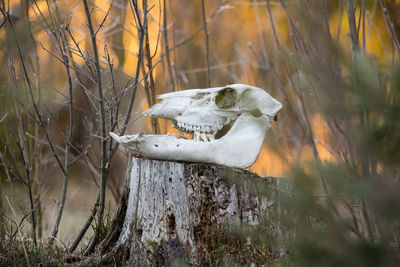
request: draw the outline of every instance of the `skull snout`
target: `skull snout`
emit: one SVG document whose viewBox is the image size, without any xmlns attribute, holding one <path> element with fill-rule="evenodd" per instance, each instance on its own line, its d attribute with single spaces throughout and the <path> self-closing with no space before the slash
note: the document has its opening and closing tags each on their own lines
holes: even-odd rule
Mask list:
<svg viewBox="0 0 400 267">
<path fill-rule="evenodd" d="M 166 119 L 173 120 L 184 113 L 186 106 L 182 105 L 178 105 L 178 103 L 171 103 L 171 101 L 163 101 L 161 102 L 156 104 L 147 110 L 143 113 L 144 116 L 153 117 L 165 118 Z"/>
</svg>

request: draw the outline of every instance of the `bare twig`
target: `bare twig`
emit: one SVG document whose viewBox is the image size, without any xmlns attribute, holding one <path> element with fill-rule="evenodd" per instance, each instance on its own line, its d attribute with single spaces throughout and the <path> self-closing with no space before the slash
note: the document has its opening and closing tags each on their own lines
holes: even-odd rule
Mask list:
<svg viewBox="0 0 400 267">
<path fill-rule="evenodd" d="M 26 176 L 27 187 L 28 191 L 29 201 L 31 211 L 32 227 L 32 233 L 34 245 L 35 247 L 37 246 L 36 233 L 36 229 L 35 210 L 32 193 L 31 174 L 31 168 L 28 163 L 25 159 L 24 155 L 23 150 L 19 143 L 17 143 L 18 146 L 20 151 L 22 162 L 23 162 Z"/>
<path fill-rule="evenodd" d="M 119 104 L 120 104 L 120 102 L 128 96 L 129 89 L 135 92 L 135 91 L 138 85 L 146 79 L 147 79 L 148 76 L 151 70 L 152 72 L 156 66 L 161 62 L 161 58 L 157 60 L 149 71 L 142 76 L 137 82 L 132 84 L 128 86 L 128 82 L 124 89 L 118 95 L 118 96 L 121 95 L 117 102 L 116 102 L 112 104 L 108 107 L 107 111 Z"/>
<path fill-rule="evenodd" d="M 6 14 L 2 8 L 0 9 L 4 16 L 7 16 L 16 44 L 18 53 L 22 67 L 23 71 L 28 87 L 29 91 L 29 95 L 35 112 L 37 121 L 44 134 L 49 145 L 51 151 L 56 161 L 58 166 L 62 172 L 65 177 L 67 174 L 67 172 L 55 150 L 55 148 L 51 140 L 47 130 L 43 122 L 43 119 L 36 102 L 33 94 L 33 90 L 30 79 L 28 74 L 20 47 L 17 39 L 12 20 Z M 22 150 L 25 151 L 25 149 Z"/>
<path fill-rule="evenodd" d="M 126 117 L 120 130 L 120 134 L 122 135 L 124 134 L 130 119 L 131 115 L 136 94 L 136 91 L 138 84 L 140 73 L 140 66 L 143 59 L 143 49 L 145 33 L 144 28 L 145 28 L 144 24 L 147 24 L 147 0 L 143 0 L 143 20 L 140 19 L 140 14 L 137 5 L 130 2 L 131 7 L 133 15 L 137 19 L 138 23 L 138 29 L 137 27 L 139 38 L 139 43 L 138 56 L 136 68 L 136 72 L 134 78 L 132 93 L 129 104 Z M 116 143 L 113 149 L 110 154 L 111 156 L 117 149 L 120 143 Z"/>
<path fill-rule="evenodd" d="M 149 79 L 145 79 L 145 85 L 149 88 L 150 94 L 150 103 L 149 107 L 155 104 L 155 85 L 152 68 L 153 70 L 152 58 L 150 50 L 150 44 L 149 40 L 148 27 L 147 22 L 144 26 L 147 28 L 144 28 L 145 32 L 145 51 L 147 62 L 147 66 L 149 71 L 148 78 Z M 151 122 L 153 131 L 156 134 L 160 133 L 159 132 L 157 119 L 155 118 L 151 118 Z M 167 54 L 169 54 L 168 51 Z M 145 73 L 145 71 L 142 72 Z"/>
<path fill-rule="evenodd" d="M 164 0 L 163 5 L 163 31 L 164 35 L 165 53 L 167 63 L 167 67 L 169 76 L 169 80 L 170 86 L 171 86 L 173 91 L 175 90 L 175 84 L 172 70 L 170 57 L 169 50 L 168 36 L 167 17 L 167 4 L 166 0 Z"/>
<path fill-rule="evenodd" d="M 260 65 L 262 65 L 264 69 L 269 69 L 269 59 L 267 50 L 266 45 L 266 43 L 264 39 L 263 32 L 262 28 L 259 14 L 257 5 L 254 5 L 253 8 L 256 20 L 259 38 L 259 42 L 261 47 L 262 57 L 258 56 L 257 57 Z M 254 51 L 254 48 L 253 48 L 251 43 L 249 43 L 249 47 Z"/>
<path fill-rule="evenodd" d="M 69 156 L 70 150 L 70 145 L 72 141 L 73 128 L 74 122 L 73 118 L 74 116 L 74 111 L 73 90 L 72 79 L 69 64 L 69 60 L 67 56 L 66 49 L 66 42 L 64 32 L 60 31 L 61 38 L 60 36 L 59 42 L 61 43 L 63 59 L 65 63 L 64 65 L 66 69 L 68 84 L 68 88 L 69 98 L 68 96 L 69 104 L 69 120 L 68 133 L 67 138 L 65 144 L 64 161 L 64 165 L 65 171 L 63 174 L 63 184 L 62 188 L 61 197 L 58 206 L 58 211 L 56 219 L 51 236 L 52 240 L 51 241 L 55 239 L 57 235 L 59 226 L 63 212 L 64 207 L 66 199 L 67 190 L 68 182 Z"/>
<path fill-rule="evenodd" d="M 209 51 L 209 33 L 207 27 L 206 13 L 205 9 L 205 5 L 204 0 L 201 0 L 202 10 L 203 29 L 204 30 L 205 38 L 205 46 L 206 52 L 205 50 L 206 55 L 206 59 L 207 75 L 207 86 L 210 87 L 211 87 L 211 74 L 210 70 Z"/>
<path fill-rule="evenodd" d="M 385 1 L 384 0 L 380 0 L 381 7 L 385 18 L 386 23 L 388 27 L 393 41 L 399 53 L 400 53 L 400 44 L 395 31 L 392 20 L 391 19 L 388 12 Z"/>
<path fill-rule="evenodd" d="M 366 17 L 366 0 L 362 0 L 362 34 L 363 48 L 365 51 L 366 47 L 366 33 L 365 31 L 366 25 L 365 21 Z"/>
<path fill-rule="evenodd" d="M 101 141 L 101 186 L 99 192 L 99 200 L 98 223 L 97 221 L 98 226 L 96 229 L 99 231 L 101 228 L 103 217 L 105 198 L 106 185 L 107 181 L 108 173 L 108 166 L 109 164 L 107 152 L 107 141 L 106 137 L 107 135 L 106 130 L 105 99 L 104 97 L 101 79 L 101 72 L 98 53 L 97 47 L 96 36 L 94 32 L 91 16 L 87 1 L 83 0 L 84 7 L 91 39 L 94 59 L 96 71 L 96 82 L 99 95 L 100 124 L 101 135 L 103 138 Z M 100 233 L 95 233 L 95 239 L 99 234 Z"/>
<path fill-rule="evenodd" d="M 344 11 L 344 0 L 340 0 L 339 3 L 339 16 L 337 29 L 336 42 L 339 42 L 342 26 L 342 19 Z"/>
<path fill-rule="evenodd" d="M 25 212 L 21 219 L 20 218 L 20 222 L 17 224 L 13 219 L 8 216 L 4 214 L 3 216 L 5 217 L 16 225 L 16 230 L 10 235 L 10 239 L 14 239 L 17 234 L 21 228 L 22 224 L 24 221 L 29 215 L 32 211 L 31 210 L 26 212 Z"/>
<path fill-rule="evenodd" d="M 270 0 L 267 0 L 267 9 L 271 25 L 273 32 L 274 37 L 276 45 L 279 47 L 279 40 L 278 38 L 276 29 L 274 21 L 271 10 L 271 6 L 269 5 L 271 5 Z"/>
<path fill-rule="evenodd" d="M 97 35 L 97 34 L 99 31 L 103 26 L 107 18 L 108 17 L 114 2 L 114 0 L 112 0 L 112 1 L 108 10 L 107 11 L 107 12 L 103 19 L 98 28 L 94 34 L 96 37 Z"/>
<path fill-rule="evenodd" d="M 74 66 L 70 65 L 68 66 L 75 71 L 77 73 L 78 73 L 94 83 L 96 83 L 96 81 L 91 77 Z M 65 65 L 65 64 L 64 60 L 56 55 L 52 52 L 46 48 L 41 44 L 40 44 L 42 48 L 43 49 L 51 55 L 60 62 Z"/>
<path fill-rule="evenodd" d="M 112 132 L 118 124 L 119 111 L 120 107 L 120 102 L 118 99 L 116 86 L 115 81 L 113 65 L 113 61 L 110 58 L 110 57 L 107 46 L 104 46 L 104 48 L 105 58 L 109 67 L 111 76 L 112 87 L 113 101 L 116 105 L 115 106 L 107 109 L 110 110 L 111 114 L 110 115 L 110 131 Z M 112 148 L 112 141 L 110 141 L 109 144 Z M 114 111 L 115 109 L 115 115 L 114 113 L 113 115 Z"/>
<path fill-rule="evenodd" d="M 350 38 L 351 36 L 353 50 L 358 50 L 359 48 L 359 41 L 357 31 L 355 15 L 355 10 L 353 2 L 353 0 L 348 0 L 348 10 L 347 8 L 349 26 L 350 30 Z"/>
<path fill-rule="evenodd" d="M 189 43 L 191 41 L 203 30 L 204 30 L 204 24 L 203 24 L 197 28 L 190 36 L 177 42 L 174 46 L 169 48 L 169 50 L 172 50 L 180 47 L 184 45 Z M 218 6 L 211 15 L 207 20 L 206 18 L 206 24 L 208 25 L 220 11 L 220 6 Z M 224 2 L 221 3 L 221 4 L 222 5 Z"/>
<path fill-rule="evenodd" d="M 303 94 L 302 88 L 294 90 L 300 104 L 300 109 L 298 112 L 303 117 L 300 123 L 307 139 L 308 144 L 311 146 L 313 153 L 315 161 L 316 161 L 323 190 L 327 200 L 328 205 L 333 214 L 338 215 L 337 209 L 333 202 L 332 197 L 329 191 L 326 179 L 322 172 L 322 163 L 316 144 L 314 136 L 314 132 L 310 121 L 310 117 L 307 110 Z M 291 29 L 293 34 L 292 41 L 296 50 L 304 47 L 303 42 L 297 31 L 285 2 L 281 1 L 283 7 L 288 18 Z M 287 74 L 289 80 L 295 89 L 296 88 L 295 84 L 292 78 L 287 66 L 283 65 Z M 298 68 L 297 64 L 294 65 Z M 295 71 L 299 71 L 298 69 Z"/>
<path fill-rule="evenodd" d="M 331 38 L 331 34 L 330 30 L 329 21 L 327 5 L 326 0 L 323 0 L 323 15 L 324 19 L 325 27 L 327 31 L 327 33 L 329 37 L 330 40 Z"/>
</svg>

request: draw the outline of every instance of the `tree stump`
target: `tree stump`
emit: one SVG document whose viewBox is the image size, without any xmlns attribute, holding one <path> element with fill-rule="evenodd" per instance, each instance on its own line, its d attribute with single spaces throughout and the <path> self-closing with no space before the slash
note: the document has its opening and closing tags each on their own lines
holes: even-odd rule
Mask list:
<svg viewBox="0 0 400 267">
<path fill-rule="evenodd" d="M 176 263 L 182 263 L 198 265 L 208 263 L 209 240 L 212 233 L 212 228 L 222 224 L 228 220 L 247 225 L 257 224 L 259 216 L 264 212 L 269 212 L 268 199 L 261 199 L 244 191 L 229 179 L 254 179 L 275 187 L 279 186 L 279 179 L 271 178 L 262 178 L 250 172 L 216 165 L 153 160 L 130 156 L 126 177 L 126 181 L 120 203 L 108 234 L 100 248 L 100 255 L 97 259 L 91 258 L 91 264 L 113 263 L 135 266 L 170 266 Z"/>
</svg>

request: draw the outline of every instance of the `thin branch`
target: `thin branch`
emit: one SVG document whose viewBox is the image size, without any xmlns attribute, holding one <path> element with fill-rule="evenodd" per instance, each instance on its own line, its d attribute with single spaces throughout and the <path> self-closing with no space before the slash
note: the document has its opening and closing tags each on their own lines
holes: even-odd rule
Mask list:
<svg viewBox="0 0 400 267">
<path fill-rule="evenodd" d="M 325 25 L 325 29 L 326 28 L 329 39 L 331 39 L 331 35 L 329 23 L 329 19 L 327 5 L 326 0 L 323 0 L 323 13 Z"/>
<path fill-rule="evenodd" d="M 31 179 L 31 168 L 28 163 L 25 159 L 24 155 L 23 150 L 19 143 L 17 142 L 18 147 L 20 151 L 21 157 L 24 167 L 26 175 L 27 187 L 28 191 L 29 201 L 31 212 L 31 217 L 32 223 L 31 221 L 32 227 L 32 233 L 34 245 L 35 247 L 37 246 L 36 233 L 36 229 L 35 210 L 34 206 L 32 190 Z"/>
<path fill-rule="evenodd" d="M 172 50 L 184 45 L 188 43 L 196 37 L 196 35 L 200 33 L 204 28 L 204 24 L 200 26 L 190 35 L 190 36 L 184 39 L 177 42 L 174 46 L 169 48 L 169 50 Z M 209 24 L 220 11 L 220 7 L 222 6 L 218 6 L 212 14 L 206 21 L 206 25 Z M 221 5 L 223 4 L 222 2 Z"/>
<path fill-rule="evenodd" d="M 29 94 L 39 123 L 39 125 L 42 129 L 49 144 L 50 149 L 59 167 L 64 174 L 65 170 L 62 164 L 60 159 L 56 153 L 53 145 L 51 141 L 48 133 L 47 130 L 44 125 L 43 121 L 42 116 L 39 110 L 33 95 L 33 90 L 28 73 L 27 72 L 25 64 L 19 44 L 18 39 L 17 41 L 16 35 L 13 24 L 10 18 L 1 7 L 0 10 L 3 14 L 5 16 L 6 16 L 10 24 L 16 44 L 21 63 L 23 70 L 28 86 L 29 90 Z"/>
<path fill-rule="evenodd" d="M 115 81 L 114 73 L 113 62 L 110 58 L 110 57 L 107 45 L 105 45 L 104 48 L 105 58 L 109 67 L 111 76 L 111 78 L 112 86 L 111 84 L 114 101 L 115 104 L 116 102 L 115 113 L 116 114 L 112 114 L 114 109 L 115 108 L 108 108 L 107 111 L 109 110 L 111 111 L 110 120 L 110 131 L 112 132 L 118 124 L 117 125 L 119 115 L 120 103 L 122 101 L 118 101 L 116 86 Z M 111 140 L 109 145 L 113 145 Z"/>
<path fill-rule="evenodd" d="M 145 86 L 146 84 L 149 89 L 150 93 L 150 106 L 154 105 L 156 96 L 155 95 L 155 84 L 153 74 L 152 58 L 150 50 L 150 44 L 149 39 L 148 28 L 147 23 L 143 26 L 145 26 L 144 31 L 145 29 L 145 50 L 147 62 L 147 67 L 149 70 L 148 79 L 145 79 Z M 153 117 L 151 119 L 151 123 L 153 131 L 156 134 L 160 133 L 159 132 L 157 119 Z M 167 53 L 167 54 L 169 58 L 169 53 Z M 142 72 L 145 73 L 145 71 Z"/>
<path fill-rule="evenodd" d="M 258 32 L 259 38 L 259 42 L 261 47 L 262 57 L 258 56 L 258 55 L 256 52 L 255 54 L 258 59 L 260 65 L 263 65 L 263 68 L 268 69 L 270 68 L 269 63 L 269 59 L 267 49 L 265 45 L 266 43 L 264 39 L 263 32 L 262 28 L 259 14 L 257 5 L 254 5 L 253 8 L 257 25 Z M 248 46 L 255 52 L 255 51 L 251 43 L 250 42 Z"/>
<path fill-rule="evenodd" d="M 97 36 L 97 34 L 104 24 L 110 12 L 114 2 L 114 0 L 112 0 L 112 1 L 110 5 L 109 9 L 108 9 L 106 14 L 99 26 L 94 35 Z"/>
<path fill-rule="evenodd" d="M 89 29 L 93 51 L 93 55 L 95 63 L 96 73 L 96 79 L 99 96 L 100 123 L 101 136 L 104 138 L 101 141 L 101 186 L 99 192 L 99 206 L 97 226 L 97 232 L 94 236 L 95 241 L 93 247 L 97 244 L 97 238 L 102 225 L 104 209 L 105 199 L 105 195 L 108 173 L 108 168 L 109 162 L 107 152 L 106 126 L 105 107 L 105 99 L 104 97 L 101 79 L 101 72 L 98 53 L 97 47 L 96 36 L 94 32 L 91 16 L 91 13 L 88 6 L 87 0 L 83 0 L 84 7 Z"/>
<path fill-rule="evenodd" d="M 353 0 L 348 0 L 348 10 L 347 8 L 349 26 L 350 30 L 350 35 L 352 43 L 352 46 L 353 50 L 358 50 L 359 48 L 359 43 L 356 25 L 355 12 L 354 3 L 353 5 Z"/>
<path fill-rule="evenodd" d="M 274 21 L 271 10 L 271 6 L 269 5 L 271 5 L 270 0 L 267 0 L 267 9 L 270 21 L 271 26 L 272 28 L 275 41 L 276 44 L 279 48 L 279 40 L 278 38 L 276 29 Z"/>
<path fill-rule="evenodd" d="M 89 76 L 85 73 L 82 72 L 78 69 L 71 65 L 68 66 L 76 72 L 83 76 L 94 83 L 96 83 L 96 82 L 93 78 Z M 50 54 L 60 62 L 65 65 L 65 64 L 64 60 L 60 58 L 52 52 L 46 48 L 41 44 L 40 44 L 42 48 L 43 49 Z"/>
<path fill-rule="evenodd" d="M 120 100 L 119 98 L 118 103 L 114 103 L 106 109 L 108 111 L 116 105 L 120 103 L 128 94 L 128 90 L 132 89 L 132 91 L 135 91 L 138 85 L 146 79 L 150 73 L 150 71 L 153 71 L 156 66 L 160 63 L 162 59 L 160 59 L 162 58 L 158 59 L 149 71 L 145 74 L 144 74 L 142 78 L 141 78 L 135 83 L 129 86 L 125 86 L 124 90 L 121 90 L 123 91 L 118 94 L 121 95 Z M 128 80 L 127 85 L 129 82 Z"/>
<path fill-rule="evenodd" d="M 14 239 L 17 234 L 19 231 L 22 225 L 22 224 L 24 221 L 29 215 L 32 211 L 32 210 L 26 212 L 25 213 L 22 217 L 19 223 L 18 224 L 11 218 L 4 214 L 2 215 L 5 217 L 15 224 L 17 226 L 15 231 L 14 232 L 10 237 L 10 239 Z"/>
<path fill-rule="evenodd" d="M 204 30 L 205 38 L 206 59 L 207 75 L 207 86 L 210 87 L 211 87 L 211 74 L 210 69 L 209 50 L 209 33 L 207 27 L 206 13 L 205 9 L 205 5 L 204 0 L 201 0 L 202 10 L 203 29 Z"/>
<path fill-rule="evenodd" d="M 340 0 L 339 7 L 339 16 L 337 29 L 336 40 L 337 44 L 339 42 L 342 26 L 342 19 L 344 11 L 344 5 L 343 1 L 345 0 Z"/>
<path fill-rule="evenodd" d="M 130 1 L 132 10 L 134 17 L 137 17 L 138 23 L 139 44 L 138 57 L 137 62 L 136 71 L 133 84 L 133 90 L 132 94 L 125 119 L 120 131 L 121 136 L 124 134 L 130 119 L 136 94 L 140 73 L 140 66 L 143 59 L 143 49 L 145 33 L 144 29 L 147 22 L 147 0 L 143 0 L 143 8 L 144 12 L 143 17 L 143 23 L 140 19 L 140 14 L 137 5 L 133 5 Z M 118 149 L 119 143 L 116 143 L 111 154 L 111 155 Z"/>
<path fill-rule="evenodd" d="M 388 27 L 393 41 L 399 53 L 400 53 L 400 44 L 394 29 L 393 23 L 389 15 L 386 4 L 384 0 L 380 0 L 381 7 L 385 18 L 386 23 Z"/>
<path fill-rule="evenodd" d="M 56 219 L 51 236 L 52 240 L 56 238 L 61 220 L 66 199 L 67 190 L 68 182 L 69 156 L 70 150 L 70 146 L 72 139 L 74 121 L 73 120 L 74 114 L 73 87 L 71 74 L 69 64 L 69 60 L 66 54 L 66 42 L 64 33 L 60 32 L 61 37 L 59 38 L 62 40 L 59 40 L 61 43 L 63 51 L 62 50 L 63 59 L 65 63 L 64 65 L 66 69 L 68 83 L 69 103 L 69 120 L 68 133 L 67 138 L 65 144 L 64 161 L 64 165 L 65 171 L 63 177 L 63 184 L 62 189 L 61 198 L 58 204 L 58 211 Z"/>
<path fill-rule="evenodd" d="M 166 0 L 164 0 L 163 5 L 163 30 L 164 36 L 165 54 L 167 63 L 167 67 L 169 76 L 169 82 L 171 87 L 174 92 L 175 89 L 175 83 L 172 70 L 170 57 L 169 50 L 168 36 L 167 19 L 167 5 Z"/>
<path fill-rule="evenodd" d="M 91 65 L 90 64 L 88 58 L 84 56 L 83 52 L 80 47 L 78 42 L 75 39 L 71 31 L 69 24 L 69 22 L 67 22 L 67 24 L 66 29 L 68 33 L 76 48 L 77 52 L 78 52 L 80 57 L 84 60 L 86 66 L 87 66 L 91 73 L 93 77 L 95 76 Z"/>
<path fill-rule="evenodd" d="M 362 32 L 363 48 L 365 51 L 366 47 L 366 35 L 365 31 L 366 25 L 365 21 L 366 13 L 366 0 L 362 0 Z"/>
</svg>

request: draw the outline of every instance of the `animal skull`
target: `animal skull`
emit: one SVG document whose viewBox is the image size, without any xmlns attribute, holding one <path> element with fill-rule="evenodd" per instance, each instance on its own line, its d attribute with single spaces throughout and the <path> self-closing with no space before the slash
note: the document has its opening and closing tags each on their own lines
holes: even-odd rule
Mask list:
<svg viewBox="0 0 400 267">
<path fill-rule="evenodd" d="M 144 116 L 163 118 L 171 120 L 174 128 L 181 132 L 193 135 L 193 140 L 179 137 L 172 134 L 164 135 L 137 135 L 119 136 L 113 133 L 109 133 L 116 141 L 136 152 L 153 159 L 189 161 L 194 162 L 214 163 L 234 167 L 244 168 L 253 164 L 257 158 L 261 148 L 265 134 L 271 126 L 270 122 L 275 117 L 282 107 L 281 103 L 273 98 L 262 89 L 247 85 L 239 84 L 235 84 L 222 87 L 203 89 L 192 89 L 164 94 L 158 97 L 163 100 L 144 112 Z"/>
</svg>

